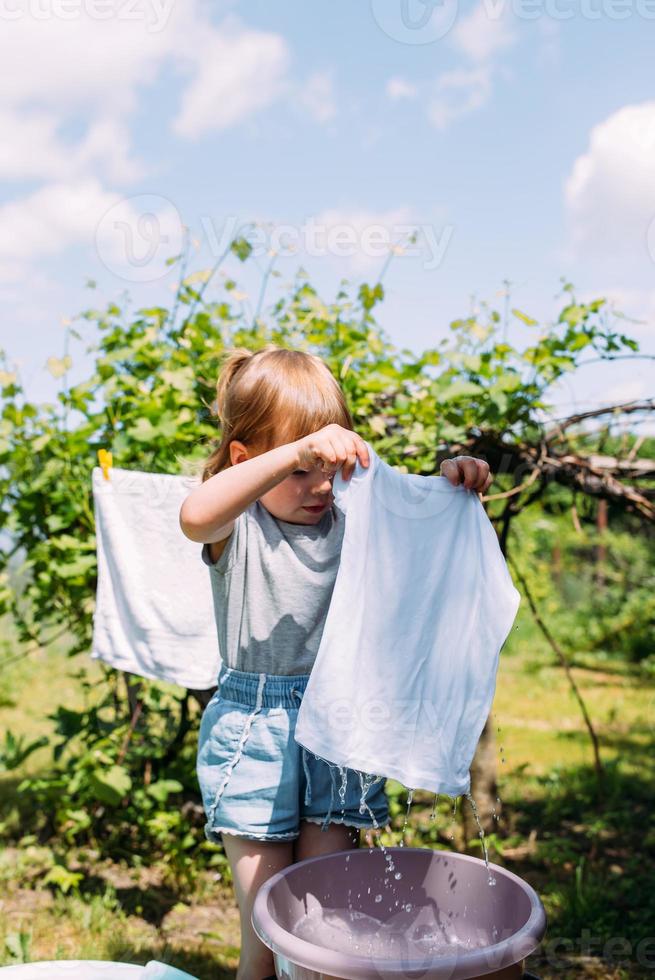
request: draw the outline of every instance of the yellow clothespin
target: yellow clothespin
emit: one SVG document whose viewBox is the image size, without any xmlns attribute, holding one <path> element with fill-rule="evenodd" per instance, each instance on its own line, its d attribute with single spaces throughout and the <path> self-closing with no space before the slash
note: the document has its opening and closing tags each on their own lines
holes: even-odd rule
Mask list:
<svg viewBox="0 0 655 980">
<path fill-rule="evenodd" d="M 98 460 L 103 472 L 103 475 L 106 480 L 110 480 L 109 471 L 112 466 L 112 453 L 104 449 L 99 449 L 97 452 Z"/>
</svg>

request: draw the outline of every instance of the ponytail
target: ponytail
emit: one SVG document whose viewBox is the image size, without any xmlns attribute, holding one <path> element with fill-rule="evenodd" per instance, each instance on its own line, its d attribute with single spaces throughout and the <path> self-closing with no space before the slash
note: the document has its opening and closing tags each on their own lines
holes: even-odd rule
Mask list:
<svg viewBox="0 0 655 980">
<path fill-rule="evenodd" d="M 226 406 L 228 391 L 236 374 L 253 356 L 253 351 L 243 347 L 236 347 L 227 350 L 223 359 L 216 387 L 216 398 L 217 416 L 221 423 L 225 423 L 227 417 Z"/>
<path fill-rule="evenodd" d="M 232 465 L 229 448 L 232 441 L 239 441 L 255 452 L 262 452 L 273 447 L 276 441 L 291 442 L 332 422 L 350 429 L 354 427 L 342 390 L 326 363 L 316 355 L 269 343 L 255 351 L 240 346 L 227 349 L 221 359 L 221 367 L 216 386 L 216 413 L 221 429 L 220 441 L 202 464 L 202 482 Z"/>
</svg>

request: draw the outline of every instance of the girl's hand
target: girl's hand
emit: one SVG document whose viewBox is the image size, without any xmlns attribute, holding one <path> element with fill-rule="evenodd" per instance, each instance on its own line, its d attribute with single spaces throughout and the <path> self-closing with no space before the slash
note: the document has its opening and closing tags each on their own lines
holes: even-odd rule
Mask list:
<svg viewBox="0 0 655 980">
<path fill-rule="evenodd" d="M 347 481 L 353 473 L 358 458 L 363 466 L 368 467 L 370 460 L 366 445 L 363 439 L 351 430 L 333 423 L 297 441 L 296 445 L 298 453 L 298 467 L 310 469 L 319 465 L 323 472 L 333 475 L 343 465 L 342 478 Z"/>
<path fill-rule="evenodd" d="M 484 461 L 470 456 L 463 455 L 442 461 L 440 469 L 441 475 L 446 477 L 455 487 L 462 482 L 465 488 L 475 490 L 484 494 L 493 481 L 493 475 L 490 471 L 489 465 Z"/>
</svg>

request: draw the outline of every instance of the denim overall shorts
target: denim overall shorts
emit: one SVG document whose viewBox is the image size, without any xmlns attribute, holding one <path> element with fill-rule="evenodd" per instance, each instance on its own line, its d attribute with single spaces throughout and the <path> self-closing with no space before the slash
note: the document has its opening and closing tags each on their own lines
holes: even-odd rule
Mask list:
<svg viewBox="0 0 655 980">
<path fill-rule="evenodd" d="M 197 756 L 197 775 L 206 816 L 205 835 L 208 840 L 219 843 L 221 832 L 258 840 L 293 840 L 299 836 L 301 819 L 320 824 L 324 831 L 331 822 L 359 828 L 385 827 L 390 819 L 383 778 L 365 776 L 354 770 L 338 767 L 318 757 L 298 744 L 294 738 L 298 710 L 310 675 L 281 675 L 241 671 L 222 665 L 219 674 L 218 687 L 201 718 Z"/>
</svg>

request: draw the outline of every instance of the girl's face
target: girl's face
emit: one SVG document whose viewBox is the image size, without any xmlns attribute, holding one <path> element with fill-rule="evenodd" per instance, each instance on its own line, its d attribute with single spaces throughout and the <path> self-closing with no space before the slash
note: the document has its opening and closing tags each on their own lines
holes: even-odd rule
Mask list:
<svg viewBox="0 0 655 980">
<path fill-rule="evenodd" d="M 260 502 L 275 518 L 295 524 L 317 524 L 333 502 L 332 484 L 333 476 L 324 474 L 318 466 L 310 470 L 298 469 L 260 497 Z M 234 441 L 229 445 L 233 464 L 258 454 L 249 452 L 243 443 Z"/>
<path fill-rule="evenodd" d="M 322 472 L 317 466 L 312 470 L 297 470 L 258 499 L 274 517 L 288 522 L 300 524 L 317 524 L 333 502 L 332 479 Z"/>
</svg>

